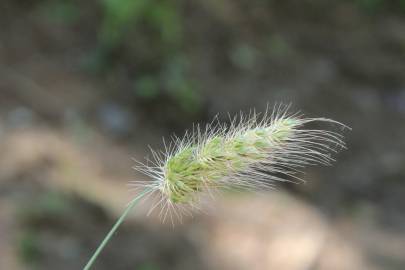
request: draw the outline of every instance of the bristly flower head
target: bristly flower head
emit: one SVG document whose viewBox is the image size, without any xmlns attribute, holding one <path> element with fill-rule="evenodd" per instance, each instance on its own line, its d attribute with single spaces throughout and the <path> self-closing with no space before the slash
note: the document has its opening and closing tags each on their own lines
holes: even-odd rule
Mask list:
<svg viewBox="0 0 405 270">
<path fill-rule="evenodd" d="M 319 129 L 303 129 L 304 125 L 311 122 L 323 122 L 336 124 L 344 128 L 344 125 L 332 120 L 324 118 L 305 118 L 299 113 L 292 114 L 288 112 L 288 106 L 279 106 L 275 107 L 272 113 L 267 112 L 260 116 L 254 112 L 247 116 L 242 114 L 238 117 L 233 118 L 230 125 L 221 124 L 216 120 L 203 129 L 198 126 L 181 138 L 175 137 L 172 145 L 165 147 L 165 152 L 158 153 L 152 150 L 153 160 L 152 165 L 144 164 L 134 167 L 138 170 L 151 177 L 154 181 L 144 182 L 133 182 L 134 185 L 148 187 L 160 195 L 156 205 L 152 207 L 151 212 L 158 204 L 162 206 L 161 214 L 164 220 L 168 212 L 173 211 L 176 215 L 180 216 L 177 210 L 187 213 L 190 207 L 197 207 L 202 194 L 210 194 L 220 188 L 253 189 L 272 188 L 276 181 L 291 181 L 295 182 L 301 180 L 297 175 L 303 167 L 308 165 L 321 164 L 328 165 L 334 160 L 330 155 L 345 146 L 340 133 Z"/>
</svg>

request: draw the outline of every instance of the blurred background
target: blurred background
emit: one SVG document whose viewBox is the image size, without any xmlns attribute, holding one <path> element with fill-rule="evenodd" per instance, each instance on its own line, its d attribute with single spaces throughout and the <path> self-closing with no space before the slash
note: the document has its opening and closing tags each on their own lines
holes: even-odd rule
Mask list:
<svg viewBox="0 0 405 270">
<path fill-rule="evenodd" d="M 155 149 L 163 149 L 162 138 L 174 134 L 181 135 L 195 123 L 207 123 L 218 113 L 221 120 L 227 122 L 227 115 L 255 108 L 258 112 L 277 102 L 292 103 L 293 110 L 302 110 L 306 115 L 332 118 L 354 128 L 344 132 L 349 149 L 338 154 L 334 167 L 309 167 L 303 177 L 308 183 L 296 185 L 280 185 L 276 192 L 224 196 L 215 202 L 214 211 L 207 208 L 207 214 L 198 214 L 173 228 L 170 224 L 161 224 L 155 216 L 146 216 L 148 202 L 139 205 L 103 252 L 94 269 L 180 270 L 193 269 L 241 269 L 313 270 L 405 269 L 405 0 L 193 0 L 0 0 L 0 269 L 81 269 L 134 193 L 128 190 L 127 181 L 146 178 L 133 170 L 133 158 L 140 160 L 149 153 L 148 145 Z"/>
</svg>

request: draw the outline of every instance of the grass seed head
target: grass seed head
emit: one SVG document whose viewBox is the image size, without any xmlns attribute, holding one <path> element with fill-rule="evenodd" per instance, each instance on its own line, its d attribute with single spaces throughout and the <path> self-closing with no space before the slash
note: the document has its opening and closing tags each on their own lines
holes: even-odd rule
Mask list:
<svg viewBox="0 0 405 270">
<path fill-rule="evenodd" d="M 160 194 L 160 198 L 152 210 L 158 205 L 163 205 L 161 214 L 165 216 L 170 209 L 187 211 L 187 206 L 197 207 L 202 194 L 223 188 L 259 189 L 273 186 L 275 181 L 297 181 L 301 179 L 295 175 L 304 167 L 308 165 L 320 164 L 329 165 L 333 160 L 331 154 L 345 147 L 341 134 L 333 131 L 318 129 L 304 129 L 303 126 L 311 122 L 320 122 L 336 124 L 341 127 L 345 126 L 333 120 L 322 118 L 306 118 L 297 113 L 293 114 L 288 112 L 288 106 L 278 106 L 270 113 L 266 112 L 261 116 L 253 112 L 248 116 L 241 115 L 232 119 L 231 124 L 227 126 L 216 121 L 202 129 L 197 126 L 191 133 L 187 133 L 182 139 L 176 137 L 172 146 L 167 146 L 165 152 L 159 153 L 152 151 L 153 157 L 153 165 L 141 164 L 135 168 L 152 177 L 153 181 L 139 184 L 151 188 Z"/>
</svg>

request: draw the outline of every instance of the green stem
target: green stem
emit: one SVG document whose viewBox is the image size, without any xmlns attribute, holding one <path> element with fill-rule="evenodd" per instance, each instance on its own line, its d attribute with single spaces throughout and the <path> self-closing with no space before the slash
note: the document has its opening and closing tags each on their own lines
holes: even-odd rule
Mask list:
<svg viewBox="0 0 405 270">
<path fill-rule="evenodd" d="M 88 270 L 93 264 L 102 250 L 109 241 L 114 233 L 125 219 L 128 214 L 136 204 L 139 200 L 151 191 L 148 187 L 140 194 L 131 201 L 123 213 L 111 229 L 92 256 L 83 269 L 84 270 Z"/>
</svg>

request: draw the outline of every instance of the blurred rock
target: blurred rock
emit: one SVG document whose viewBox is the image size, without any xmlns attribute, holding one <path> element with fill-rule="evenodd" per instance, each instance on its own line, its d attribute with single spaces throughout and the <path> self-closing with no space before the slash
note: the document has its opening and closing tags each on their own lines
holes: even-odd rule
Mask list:
<svg viewBox="0 0 405 270">
<path fill-rule="evenodd" d="M 111 135 L 118 137 L 123 137 L 127 136 L 134 130 L 134 126 L 136 123 L 132 114 L 125 108 L 119 104 L 113 103 L 107 103 L 101 105 L 98 110 L 98 115 L 99 121 L 103 129 Z"/>
<path fill-rule="evenodd" d="M 7 124 L 12 128 L 21 128 L 28 127 L 32 125 L 34 120 L 34 112 L 30 109 L 26 107 L 20 106 L 13 109 L 8 113 L 7 118 Z"/>
<path fill-rule="evenodd" d="M 249 196 L 241 199 L 235 198 L 222 205 L 211 221 L 211 226 L 207 236 L 207 248 L 217 260 L 223 261 L 231 267 L 226 269 L 271 269 L 290 270 L 307 269 L 314 265 L 324 245 L 328 233 L 328 229 L 321 215 L 306 206 L 300 204 L 289 197 L 278 194 L 272 194 L 267 197 Z"/>
<path fill-rule="evenodd" d="M 227 196 L 216 204 L 215 210 L 210 213 L 198 228 L 191 231 L 202 244 L 202 251 L 207 259 L 213 263 L 213 269 L 266 270 L 270 269 L 285 270 L 304 270 L 308 269 L 325 270 L 354 270 L 387 269 L 383 265 L 369 259 L 373 256 L 385 256 L 387 264 L 405 261 L 399 254 L 391 253 L 387 255 L 385 250 L 380 250 L 378 255 L 365 248 L 364 242 L 368 241 L 367 246 L 391 246 L 392 250 L 397 246 L 405 245 L 405 237 L 399 238 L 393 247 L 388 238 L 381 237 L 377 243 L 369 238 L 379 230 L 369 224 L 367 233 L 354 236 L 363 224 L 356 225 L 347 220 L 338 221 L 332 225 L 328 219 L 315 208 L 282 192 L 274 192 L 269 194 L 237 196 Z"/>
</svg>

